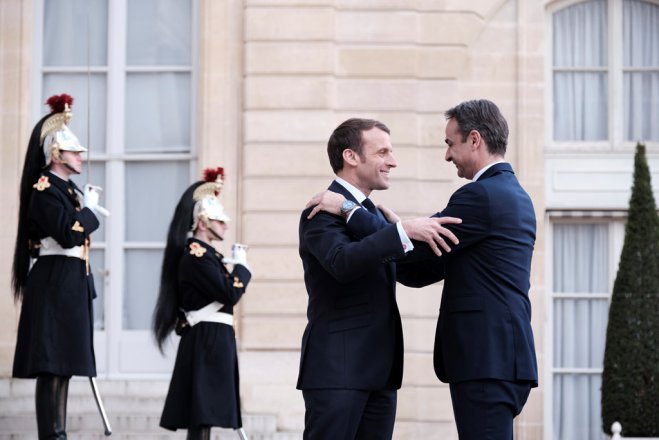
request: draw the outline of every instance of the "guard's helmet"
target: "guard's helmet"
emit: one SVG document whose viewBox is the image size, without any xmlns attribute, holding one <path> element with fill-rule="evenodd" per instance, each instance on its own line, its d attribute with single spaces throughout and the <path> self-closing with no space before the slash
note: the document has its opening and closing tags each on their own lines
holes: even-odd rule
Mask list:
<svg viewBox="0 0 659 440">
<path fill-rule="evenodd" d="M 45 159 L 45 165 L 49 166 L 53 152 L 57 154 L 62 151 L 86 152 L 88 149 L 81 145 L 77 137 L 69 128 L 67 124 L 72 117 L 71 107 L 73 103 L 73 98 L 69 95 L 64 94 L 51 96 L 47 101 L 52 111 L 51 115 L 46 118 L 41 126 L 40 141 L 43 147 L 43 151 Z"/>
<path fill-rule="evenodd" d="M 224 170 L 221 166 L 215 169 L 206 169 L 204 172 L 204 183 L 194 190 L 193 197 L 195 204 L 193 210 L 193 221 L 191 227 L 193 231 L 196 227 L 198 220 L 206 221 L 215 220 L 225 222 L 230 221 L 230 217 L 226 213 L 218 197 L 222 189 L 224 177 Z"/>
</svg>

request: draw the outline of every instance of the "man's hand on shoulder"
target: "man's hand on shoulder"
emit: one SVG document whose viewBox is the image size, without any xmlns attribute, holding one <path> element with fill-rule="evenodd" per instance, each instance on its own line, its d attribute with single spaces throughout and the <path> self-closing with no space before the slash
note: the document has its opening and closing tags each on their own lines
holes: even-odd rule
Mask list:
<svg viewBox="0 0 659 440">
<path fill-rule="evenodd" d="M 316 195 L 306 204 L 306 208 L 314 207 L 307 217 L 307 219 L 313 218 L 318 212 L 323 211 L 336 215 L 341 215 L 341 205 L 346 199 L 343 195 L 327 190 L 326 190 Z"/>
<path fill-rule="evenodd" d="M 426 242 L 431 248 L 436 255 L 441 256 L 442 253 L 439 246 L 447 252 L 452 251 L 449 245 L 442 235 L 455 244 L 456 246 L 459 242 L 458 238 L 448 229 L 442 226 L 445 224 L 459 224 L 463 220 L 453 217 L 432 217 L 428 218 L 424 217 L 422 218 L 416 218 L 402 221 L 402 225 L 406 233 L 410 239 Z"/>
<path fill-rule="evenodd" d="M 402 220 L 400 218 L 394 211 L 380 204 L 376 207 L 383 213 L 385 217 L 388 222 L 394 224 Z"/>
</svg>

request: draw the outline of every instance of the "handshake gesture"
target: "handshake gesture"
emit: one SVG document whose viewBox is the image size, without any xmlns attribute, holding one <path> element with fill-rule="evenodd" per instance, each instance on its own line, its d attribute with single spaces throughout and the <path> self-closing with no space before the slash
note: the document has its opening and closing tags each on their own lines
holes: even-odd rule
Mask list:
<svg viewBox="0 0 659 440">
<path fill-rule="evenodd" d="M 251 270 L 247 262 L 246 249 L 247 251 L 248 246 L 240 243 L 235 243 L 237 244 L 232 245 L 232 254 L 231 258 L 225 258 L 221 261 L 226 264 L 239 264 L 243 266 L 251 272 Z"/>
<path fill-rule="evenodd" d="M 83 206 L 88 208 L 97 213 L 105 216 L 109 216 L 110 212 L 105 208 L 99 205 L 99 199 L 102 188 L 100 187 L 89 184 L 85 184 L 83 191 Z"/>
</svg>

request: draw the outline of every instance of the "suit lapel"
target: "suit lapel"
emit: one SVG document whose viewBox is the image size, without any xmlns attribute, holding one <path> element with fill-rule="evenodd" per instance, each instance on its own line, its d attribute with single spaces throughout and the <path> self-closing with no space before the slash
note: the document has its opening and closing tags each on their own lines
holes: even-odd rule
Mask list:
<svg viewBox="0 0 659 440">
<path fill-rule="evenodd" d="M 330 191 L 338 193 L 342 195 L 347 199 L 359 204 L 359 203 L 349 191 L 342 185 L 335 181 L 332 181 L 332 182 L 328 188 Z"/>
</svg>

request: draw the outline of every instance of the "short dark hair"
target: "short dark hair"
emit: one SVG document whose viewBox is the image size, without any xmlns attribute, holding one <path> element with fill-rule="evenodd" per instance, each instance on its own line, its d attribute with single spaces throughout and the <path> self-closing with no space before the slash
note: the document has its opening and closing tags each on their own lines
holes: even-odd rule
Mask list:
<svg viewBox="0 0 659 440">
<path fill-rule="evenodd" d="M 391 132 L 386 125 L 376 120 L 356 118 L 351 118 L 340 124 L 333 132 L 329 139 L 327 147 L 328 157 L 334 173 L 343 169 L 344 163 L 342 154 L 345 149 L 353 149 L 361 158 L 362 152 L 362 132 L 377 128 L 389 134 Z"/>
<path fill-rule="evenodd" d="M 455 118 L 462 137 L 462 142 L 466 141 L 467 137 L 472 130 L 478 131 L 487 144 L 489 153 L 495 155 L 505 155 L 509 132 L 507 122 L 496 105 L 491 101 L 482 99 L 480 100 L 473 100 L 464 102 L 446 111 L 445 114 L 446 120 Z"/>
</svg>

